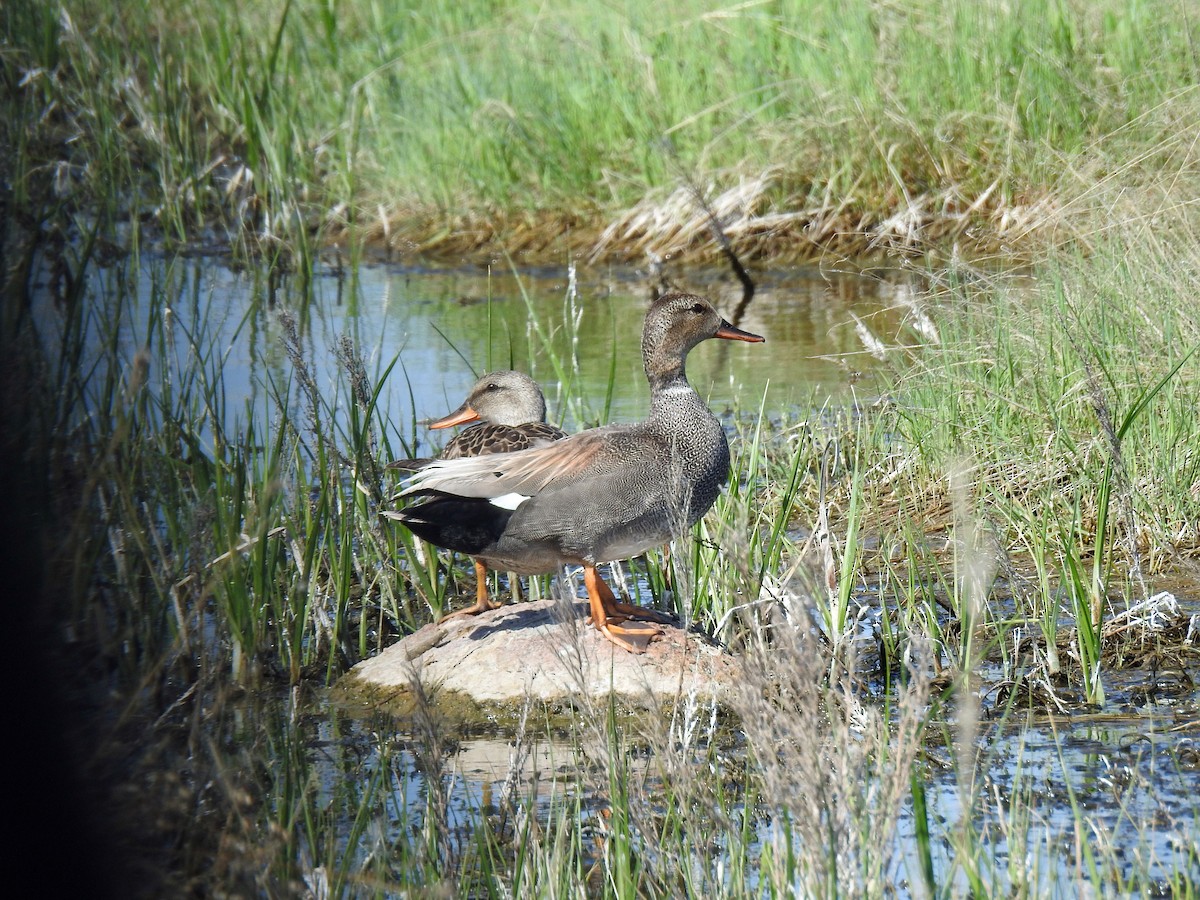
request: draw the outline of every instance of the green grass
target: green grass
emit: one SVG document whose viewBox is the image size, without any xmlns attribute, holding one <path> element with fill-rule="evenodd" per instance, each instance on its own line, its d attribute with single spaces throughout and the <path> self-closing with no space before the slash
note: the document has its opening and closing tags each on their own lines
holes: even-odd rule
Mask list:
<svg viewBox="0 0 1200 900">
<path fill-rule="evenodd" d="M 1104 892 L 1197 894 L 1197 847 L 1180 842 L 1164 877 L 1125 850 L 1160 833 L 1129 799 L 1145 774 L 1102 786 L 1122 817 L 1097 821 L 1063 754 L 1047 776 L 1022 762 L 1006 783 L 993 778 L 1026 706 L 1020 689 L 1056 685 L 1112 712 L 1104 687 L 1121 663 L 1105 623 L 1200 557 L 1200 325 L 1190 302 L 1200 275 L 1194 137 L 1195 25 L 1187 4 L 1030 3 L 1005 16 L 998 4 L 848 4 L 840 13 L 768 3 L 722 8 L 512 7 L 500 16 L 480 5 L 252 4 L 237 18 L 223 7 L 47 6 L 20 2 L 4 7 L 5 199 L 0 411 L 11 584 L 22 589 L 10 641 L 42 651 L 29 665 L 68 696 L 63 734 L 84 753 L 79 768 L 152 895 L 229 892 L 287 895 L 327 883 L 334 897 L 395 893 L 664 895 L 886 895 L 901 873 L 939 896 Z M 351 665 L 443 612 L 469 568 L 379 520 L 392 488 L 379 466 L 416 446 L 417 423 L 383 421 L 379 392 L 404 378 L 404 357 L 369 374 L 359 341 L 340 341 L 336 381 L 318 385 L 311 361 L 311 254 L 347 222 L 375 229 L 382 217 L 426 241 L 483 218 L 605 221 L 680 183 L 676 167 L 720 180 L 771 169 L 764 209 L 835 207 L 856 221 L 949 188 L 1009 213 L 1045 192 L 1080 214 L 1073 247 L 1016 275 L 956 263 L 923 271 L 939 339 L 885 350 L 895 376 L 887 397 L 841 410 L 771 411 L 751 397 L 731 418 L 735 465 L 729 488 L 691 536 L 643 564 L 648 590 L 754 663 L 728 721 L 686 702 L 673 716 L 617 725 L 607 704 L 581 705 L 568 741 L 580 758 L 539 807 L 526 780 L 491 805 L 463 803 L 446 769 L 456 740 L 425 705 L 415 722 L 350 724 L 312 699 Z M 143 224 L 188 245 L 214 220 L 266 257 L 247 263 L 257 290 L 233 339 L 276 357 L 246 408 L 229 408 L 225 354 L 195 270 L 147 252 Z M 577 382 L 579 294 L 573 281 L 553 322 L 531 313 L 526 339 L 562 387 L 552 406 L 576 423 L 608 418 L 618 348 L 604 397 L 583 397 Z M 1047 778 L 1066 783 L 1069 834 L 1048 835 Z M 534 708 L 523 718 L 513 753 L 547 734 Z M 1065 871 L 1043 860 L 1073 834 L 1075 862 Z M 983 697 L 970 679 L 981 670 L 1004 673 Z M 1035 653 L 1013 647 L 1015 628 L 1041 638 Z M 1195 653 L 1180 644 L 1178 667 L 1193 672 Z"/>
<path fill-rule="evenodd" d="M 368 236 L 397 248 L 478 249 L 498 237 L 507 249 L 561 260 L 567 248 L 590 252 L 601 230 L 614 221 L 630 227 L 606 252 L 625 255 L 645 246 L 678 250 L 708 244 L 707 224 L 687 193 L 699 186 L 745 253 L 853 252 L 886 245 L 922 250 L 934 242 L 993 245 L 1051 225 L 1084 240 L 1106 227 L 1104 187 L 1114 182 L 1172 194 L 1171 175 L 1193 159 L 1200 19 L 1186 0 L 1146 0 L 890 3 L 860 0 L 835 5 L 789 0 L 735 4 L 676 0 L 660 5 L 526 2 L 437 4 L 320 0 L 245 3 L 109 4 L 16 1 L 4 11 L 6 140 L 74 206 L 99 207 L 106 227 L 132 217 L 181 242 L 211 221 L 232 238 L 299 265 L 327 239 Z M 654 227 L 636 223 L 648 200 L 671 212 Z M 757 215 L 781 215 L 768 227 L 742 220 L 743 202 Z M 18 202 L 29 187 L 14 181 Z"/>
</svg>

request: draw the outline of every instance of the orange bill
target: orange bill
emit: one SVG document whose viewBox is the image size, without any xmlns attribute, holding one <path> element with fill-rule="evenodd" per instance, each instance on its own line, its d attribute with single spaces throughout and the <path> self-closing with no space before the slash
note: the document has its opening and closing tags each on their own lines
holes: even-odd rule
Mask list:
<svg viewBox="0 0 1200 900">
<path fill-rule="evenodd" d="M 469 406 L 465 405 L 444 417 L 429 423 L 428 427 L 432 429 L 439 429 L 474 421 L 479 419 L 478 413 Z"/>
</svg>

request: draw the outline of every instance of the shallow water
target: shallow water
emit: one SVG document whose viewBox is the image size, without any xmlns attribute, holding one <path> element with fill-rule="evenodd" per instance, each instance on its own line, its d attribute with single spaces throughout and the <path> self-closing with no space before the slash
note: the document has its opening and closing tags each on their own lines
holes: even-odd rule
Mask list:
<svg viewBox="0 0 1200 900">
<path fill-rule="evenodd" d="M 990 896 L 1006 896 L 1022 887 L 1036 895 L 1075 896 L 1091 848 L 1119 861 L 1108 879 L 1113 888 L 1135 875 L 1165 886 L 1170 878 L 1200 878 L 1200 802 L 1196 790 L 1200 777 L 1194 722 L 1197 709 L 1194 697 L 1182 707 L 1144 710 L 1140 714 L 1100 717 L 1013 716 L 980 724 L 976 781 L 963 787 L 951 763 L 933 750 L 926 783 L 929 819 L 936 836 L 954 835 L 967 818 L 992 856 L 977 862 Z M 570 798 L 578 798 L 584 829 L 602 830 L 602 803 L 594 802 L 581 770 L 594 756 L 563 736 L 532 736 L 521 753 L 511 734 L 465 736 L 445 755 L 439 787 L 445 799 L 446 821 L 455 852 L 465 852 L 480 816 L 496 816 L 509 795 L 544 822 Z M 322 766 L 331 784 L 359 767 L 367 771 L 382 763 L 378 735 L 363 720 L 345 717 L 341 710 L 322 705 L 314 726 L 322 737 Z M 430 785 L 413 755 L 408 734 L 400 729 L 395 738 L 400 747 L 385 762 L 395 777 L 383 805 L 398 812 L 388 829 L 391 845 L 424 822 Z M 896 810 L 895 850 L 888 873 L 894 896 L 920 897 L 916 823 L 911 806 Z M 952 881 L 967 896 L 971 886 L 951 863 L 952 849 L 935 837 L 931 850 L 939 885 Z M 755 860 L 763 847 L 783 839 L 769 815 L 758 816 L 750 858 Z M 654 765 L 647 757 L 634 755 L 630 771 L 650 798 L 656 794 Z M 736 743 L 722 752 L 724 758 L 746 757 L 747 747 Z M 1179 736 L 1180 719 L 1192 718 L 1191 736 Z M 772 798 L 801 809 L 800 798 Z M 699 858 L 679 864 L 707 866 L 713 861 Z M 1005 820 L 1017 809 L 1030 820 Z M 346 830 L 358 807 L 346 809 Z"/>
<path fill-rule="evenodd" d="M 981 664 L 977 689 L 981 716 L 974 741 L 975 757 L 970 777 L 963 782 L 945 745 L 931 740 L 924 768 L 929 820 L 935 837 L 931 849 L 937 884 L 962 896 L 971 895 L 972 884 L 955 863 L 954 835 L 969 826 L 988 856 L 976 862 L 988 895 L 1076 896 L 1082 886 L 1097 884 L 1094 866 L 1101 865 L 1102 894 L 1171 895 L 1172 885 L 1200 881 L 1200 671 L 1108 670 L 1103 674 L 1109 701 L 1102 712 L 1075 702 L 1059 714 L 1008 708 L 996 687 L 1005 676 L 998 660 Z M 579 796 L 584 820 L 601 829 L 601 810 L 579 768 L 595 755 L 558 736 L 541 736 L 528 757 L 519 759 L 511 733 L 466 735 L 445 758 L 444 772 L 450 823 L 460 843 L 470 841 L 471 822 L 500 808 L 498 800 L 512 790 L 545 820 L 570 796 Z M 921 897 L 917 822 L 910 802 L 895 811 L 894 850 L 887 873 L 890 896 Z M 778 849 L 788 838 L 760 800 L 749 858 L 754 860 L 768 844 Z M 399 762 L 405 774 L 396 784 L 408 808 L 419 820 L 425 778 L 408 756 Z M 643 791 L 652 799 L 659 790 L 653 758 L 635 755 L 634 764 Z M 754 766 L 745 742 L 727 739 L 720 755 Z M 883 685 L 869 678 L 863 682 L 867 702 L 886 702 Z M 1184 615 L 1200 614 L 1200 597 L 1180 595 Z M 866 616 L 861 624 L 870 644 L 878 643 L 877 622 Z M 806 808 L 802 798 L 775 797 L 770 800 L 793 809 Z M 931 726 L 931 736 L 958 728 L 953 718 Z M 713 860 L 698 857 L 680 864 L 706 867 Z M 361 724 L 346 719 L 346 734 L 353 735 Z M 809 726 L 797 722 L 795 735 L 804 734 Z M 756 869 L 745 876 L 757 885 Z M 695 750 L 703 760 L 702 740 Z"/>
<path fill-rule="evenodd" d="M 310 302 L 295 307 L 295 284 L 274 290 L 260 271 L 235 271 L 208 258 L 143 258 L 140 271 L 94 270 L 94 295 L 99 298 L 121 297 L 111 279 L 136 279 L 137 296 L 120 325 L 128 359 L 155 337 L 151 313 L 164 297 L 171 312 L 169 334 L 175 359 L 210 345 L 220 349 L 212 369 L 220 374 L 227 427 L 235 427 L 247 403 L 269 410 L 278 394 L 298 395 L 296 372 L 283 346 L 280 314 L 294 314 L 309 367 L 326 400 L 333 402 L 343 381 L 335 351 L 343 336 L 349 336 L 365 358 L 368 377 L 380 388 L 379 407 L 394 436 L 411 437 L 414 421 L 438 417 L 457 407 L 478 375 L 497 368 L 517 368 L 533 374 L 546 391 L 550 418 L 570 429 L 642 417 L 649 405 L 640 356 L 641 323 L 649 294 L 647 282 L 630 270 L 574 275 L 566 270 L 512 272 L 385 265 L 364 266 L 349 278 L 328 267 L 317 271 Z M 810 410 L 875 396 L 887 387 L 887 375 L 905 346 L 920 342 L 925 310 L 910 280 L 805 269 L 762 276 L 756 294 L 740 313 L 741 287 L 721 272 L 698 273 L 688 287 L 710 297 L 734 324 L 767 337 L 764 345 L 712 340 L 689 356 L 688 377 L 715 410 Z M 92 313 L 97 337 L 118 304 L 103 298 Z M 417 432 L 438 447 L 445 437 Z M 159 384 L 172 373 L 150 371 Z"/>
</svg>

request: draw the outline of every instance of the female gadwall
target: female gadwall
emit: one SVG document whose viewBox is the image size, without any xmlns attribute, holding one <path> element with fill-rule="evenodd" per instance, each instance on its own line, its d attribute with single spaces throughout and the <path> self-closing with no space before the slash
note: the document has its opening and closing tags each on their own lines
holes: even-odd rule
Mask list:
<svg viewBox="0 0 1200 900">
<path fill-rule="evenodd" d="M 429 424 L 430 428 L 439 429 L 470 422 L 479 422 L 460 433 L 447 444 L 439 456 L 443 460 L 525 450 L 549 444 L 566 436 L 564 431 L 546 422 L 546 404 L 542 390 L 534 380 L 523 373 L 511 370 L 501 370 L 484 375 L 473 386 L 465 401 L 457 410 Z"/>
<path fill-rule="evenodd" d="M 705 298 L 693 295 L 673 292 L 658 299 L 646 314 L 642 340 L 644 367 L 651 391 L 651 414 L 644 422 L 594 428 L 537 449 L 472 458 L 431 461 L 422 465 L 401 494 L 431 498 L 394 516 L 413 532 L 434 544 L 470 554 L 493 568 L 525 574 L 543 574 L 570 563 L 583 566 L 593 625 L 617 646 L 641 653 L 660 629 L 631 619 L 671 621 L 654 611 L 618 601 L 596 570 L 601 563 L 627 558 L 683 534 L 711 507 L 728 476 L 730 458 L 726 437 L 720 423 L 686 380 L 685 357 L 700 342 L 713 337 L 754 342 L 765 340 L 726 322 Z"/>
<path fill-rule="evenodd" d="M 524 450 L 544 446 L 567 436 L 564 431 L 546 422 L 546 404 L 542 390 L 531 377 L 515 370 L 502 370 L 485 374 L 473 385 L 465 401 L 453 412 L 428 424 L 431 429 L 439 429 L 470 422 L 478 422 L 454 437 L 443 449 L 437 459 L 445 460 Z M 475 605 L 442 617 L 440 621 L 459 616 L 472 616 L 502 606 L 488 597 L 486 565 L 476 557 L 474 561 L 477 580 Z M 390 468 L 415 470 L 434 460 L 401 460 L 388 464 Z M 512 580 L 514 595 L 518 592 L 515 575 Z"/>
</svg>

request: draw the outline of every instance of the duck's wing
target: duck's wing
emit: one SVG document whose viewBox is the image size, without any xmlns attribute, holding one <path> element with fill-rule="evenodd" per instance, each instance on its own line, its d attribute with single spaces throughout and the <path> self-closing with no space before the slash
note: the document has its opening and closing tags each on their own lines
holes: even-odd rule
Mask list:
<svg viewBox="0 0 1200 900">
<path fill-rule="evenodd" d="M 458 459 L 462 457 L 518 451 L 542 447 L 565 438 L 568 434 L 556 426 L 546 423 L 530 423 L 521 426 L 489 425 L 475 426 L 464 431 L 446 445 L 439 457 L 431 457 L 400 459 L 388 462 L 385 469 L 416 472 L 440 460 Z"/>
<path fill-rule="evenodd" d="M 528 423 L 519 425 L 487 424 L 474 426 L 462 432 L 447 444 L 439 458 L 453 459 L 519 451 L 544 446 L 565 437 L 565 432 L 547 423 Z"/>
<path fill-rule="evenodd" d="M 534 496 L 552 485 L 573 483 L 611 469 L 615 449 L 622 441 L 622 426 L 611 426 L 579 433 L 541 448 L 475 457 L 433 461 L 422 467 L 408 482 L 400 497 L 433 492 L 473 498 L 492 499 L 509 495 Z"/>
<path fill-rule="evenodd" d="M 544 422 L 536 422 L 516 427 L 524 431 L 531 442 L 531 446 L 538 446 L 542 444 L 555 442 L 566 438 L 568 434 L 557 426 Z"/>
</svg>

